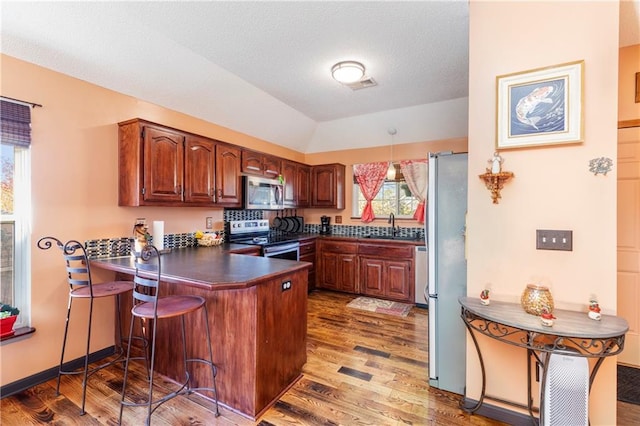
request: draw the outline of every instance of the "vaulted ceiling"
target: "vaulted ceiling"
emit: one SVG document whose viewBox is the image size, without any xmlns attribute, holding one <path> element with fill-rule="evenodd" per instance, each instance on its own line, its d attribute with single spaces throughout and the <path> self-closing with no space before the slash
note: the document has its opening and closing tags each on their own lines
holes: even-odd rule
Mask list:
<svg viewBox="0 0 640 426">
<path fill-rule="evenodd" d="M 323 151 L 322 147 L 309 145 L 319 124 L 370 114 L 464 99 L 468 96 L 468 1 L 312 1 L 308 2 L 250 1 L 31 2 L 2 1 L 2 52 L 7 54 L 86 81 L 304 152 Z M 366 75 L 376 81 L 376 86 L 357 90 L 338 84 L 330 75 L 331 66 L 342 60 L 356 60 L 366 65 Z M 640 43 L 640 8 L 637 0 L 621 6 L 621 46 Z"/>
</svg>

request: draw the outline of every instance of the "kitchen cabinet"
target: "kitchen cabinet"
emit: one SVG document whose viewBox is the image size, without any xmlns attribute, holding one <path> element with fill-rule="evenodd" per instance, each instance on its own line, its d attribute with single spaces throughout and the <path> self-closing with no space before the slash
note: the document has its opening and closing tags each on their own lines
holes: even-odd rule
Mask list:
<svg viewBox="0 0 640 426">
<path fill-rule="evenodd" d="M 217 141 L 138 119 L 119 123 L 119 206 L 214 206 L 241 207 L 240 148 Z"/>
<path fill-rule="evenodd" d="M 287 160 L 282 160 L 282 175 L 284 179 L 284 203 L 286 207 L 304 208 L 309 207 L 310 201 L 310 175 L 311 167 L 307 165 Z"/>
<path fill-rule="evenodd" d="M 315 266 L 317 262 L 316 261 L 316 238 L 310 238 L 308 239 L 304 239 L 299 241 L 300 244 L 299 251 L 300 256 L 299 260 L 311 263 L 312 267 L 308 271 L 308 290 L 309 292 L 313 291 L 316 287 L 316 270 Z"/>
<path fill-rule="evenodd" d="M 210 140 L 194 136 L 186 137 L 185 147 L 184 166 L 184 179 L 185 184 L 184 189 L 184 201 L 190 203 L 211 203 L 215 198 L 215 143 Z"/>
<path fill-rule="evenodd" d="M 244 173 L 261 176 L 271 179 L 276 179 L 282 173 L 282 161 L 280 158 L 259 152 L 250 150 L 242 149 L 242 172 Z"/>
<path fill-rule="evenodd" d="M 311 207 L 340 209 L 345 209 L 345 166 L 342 164 L 336 164 L 316 165 L 311 167 L 311 172 L 312 176 L 311 180 L 312 184 L 311 192 L 312 198 L 311 203 Z"/>
<path fill-rule="evenodd" d="M 386 244 L 366 244 L 360 243 L 358 247 L 360 275 L 361 294 L 406 302 L 414 302 L 414 287 L 415 287 L 413 270 L 414 266 L 414 246 L 405 246 Z"/>
<path fill-rule="evenodd" d="M 216 204 L 227 207 L 242 207 L 242 183 L 240 170 L 241 168 L 241 149 L 232 145 L 221 143 L 217 143 L 216 148 Z"/>
<path fill-rule="evenodd" d="M 364 295 L 414 304 L 415 281 L 414 274 L 414 262 L 415 244 L 379 241 L 374 243 L 357 241 L 353 242 L 327 237 L 318 239 L 317 248 L 317 256 L 318 262 L 316 287 Z"/>
<path fill-rule="evenodd" d="M 320 288 L 335 290 L 350 293 L 359 293 L 357 258 L 357 243 L 347 242 L 332 240 L 320 240 L 318 244 L 319 255 L 318 269 L 319 279 L 316 285 Z"/>
</svg>

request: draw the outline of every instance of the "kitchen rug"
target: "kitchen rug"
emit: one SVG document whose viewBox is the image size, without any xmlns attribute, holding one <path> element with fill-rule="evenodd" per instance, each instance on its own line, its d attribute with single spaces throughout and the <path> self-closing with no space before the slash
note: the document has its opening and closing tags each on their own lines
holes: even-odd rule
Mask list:
<svg viewBox="0 0 640 426">
<path fill-rule="evenodd" d="M 397 302 L 366 297 L 358 297 L 349 303 L 348 302 L 347 307 L 379 313 L 381 313 L 399 316 L 407 316 L 413 305 Z"/>
<path fill-rule="evenodd" d="M 617 365 L 617 399 L 620 401 L 640 405 L 640 368 L 635 368 L 622 365 Z"/>
</svg>

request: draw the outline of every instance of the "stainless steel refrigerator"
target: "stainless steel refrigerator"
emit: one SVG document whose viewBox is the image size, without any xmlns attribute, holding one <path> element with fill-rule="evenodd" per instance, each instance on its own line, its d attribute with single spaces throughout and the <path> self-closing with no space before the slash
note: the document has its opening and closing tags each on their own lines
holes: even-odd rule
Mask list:
<svg viewBox="0 0 640 426">
<path fill-rule="evenodd" d="M 458 297 L 466 294 L 467 267 L 465 255 L 465 233 L 466 229 L 468 157 L 466 153 L 455 154 L 449 153 L 429 153 L 429 169 L 426 217 L 425 221 L 428 252 L 428 291 L 429 341 L 429 385 L 437 388 L 464 395 L 466 376 L 466 329 L 460 317 L 460 308 Z"/>
</svg>

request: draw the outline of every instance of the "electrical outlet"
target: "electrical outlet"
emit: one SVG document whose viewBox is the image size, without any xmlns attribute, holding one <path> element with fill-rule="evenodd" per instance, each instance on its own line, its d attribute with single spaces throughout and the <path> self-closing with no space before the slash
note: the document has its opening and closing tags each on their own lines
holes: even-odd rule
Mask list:
<svg viewBox="0 0 640 426">
<path fill-rule="evenodd" d="M 289 280 L 282 282 L 281 286 L 282 290 L 282 291 L 286 291 L 291 289 L 292 284 L 290 280 Z"/>
<path fill-rule="evenodd" d="M 336 215 L 335 218 L 335 223 L 337 224 L 341 224 L 342 222 L 342 216 L 340 215 Z"/>
<path fill-rule="evenodd" d="M 568 230 L 536 230 L 536 249 L 541 250 L 553 250 L 572 251 L 572 231 Z"/>
<path fill-rule="evenodd" d="M 207 217 L 206 220 L 206 229 L 212 229 L 213 227 L 213 218 L 211 217 Z"/>
</svg>

